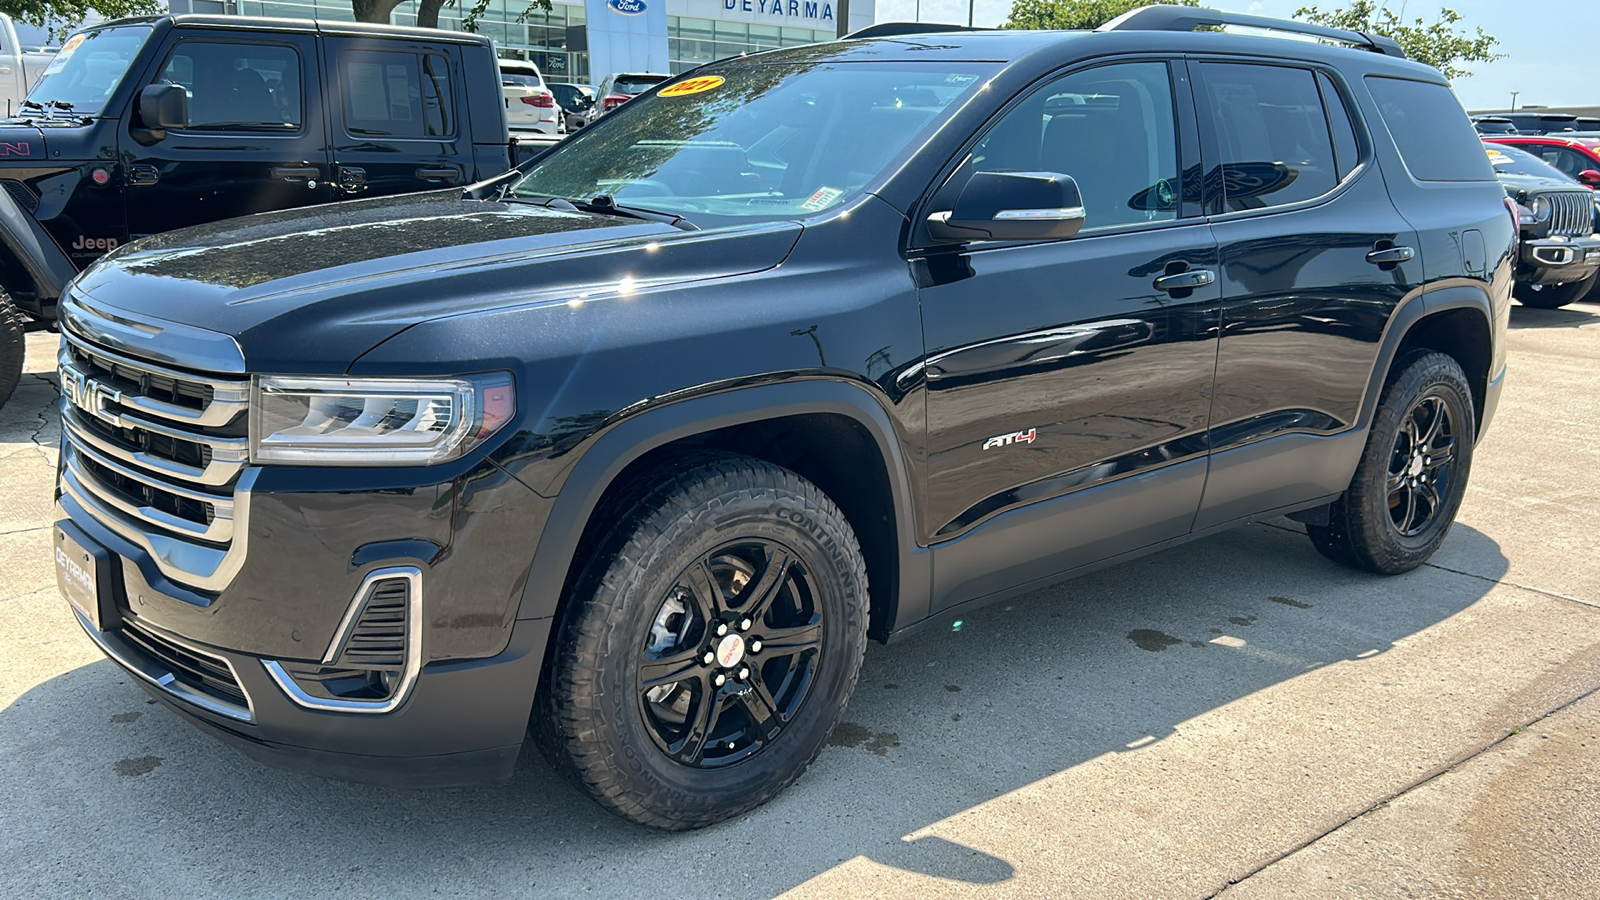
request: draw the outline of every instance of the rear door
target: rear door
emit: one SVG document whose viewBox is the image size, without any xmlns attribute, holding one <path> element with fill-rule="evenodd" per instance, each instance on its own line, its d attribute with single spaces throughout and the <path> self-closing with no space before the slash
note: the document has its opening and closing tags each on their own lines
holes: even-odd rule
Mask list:
<svg viewBox="0 0 1600 900">
<path fill-rule="evenodd" d="M 1336 73 L 1289 62 L 1198 60 L 1190 63 L 1206 161 L 1210 219 L 1221 257 L 1222 319 L 1211 420 L 1212 465 L 1196 530 L 1340 491 L 1349 476 L 1337 445 L 1323 438 L 1355 426 L 1384 331 L 1396 306 L 1423 281 L 1422 256 L 1415 231 L 1395 208 L 1372 154 L 1372 139 L 1350 115 L 1349 90 Z"/>
<path fill-rule="evenodd" d="M 331 201 L 322 103 L 317 87 L 315 46 L 311 33 L 279 32 L 246 35 L 218 30 L 172 31 L 149 84 L 181 84 L 189 95 L 189 125 L 155 140 L 133 131 L 134 116 L 124 117 L 120 138 L 126 170 L 126 200 L 129 229 L 133 237 L 264 211 L 290 208 Z"/>
<path fill-rule="evenodd" d="M 459 46 L 421 41 L 328 36 L 323 39 L 324 69 L 328 74 L 327 104 L 332 113 L 331 141 L 336 185 L 343 197 L 396 194 L 465 184 L 469 175 L 464 162 L 471 159 L 471 136 L 461 120 L 466 108 L 459 91 L 463 84 Z"/>
</svg>

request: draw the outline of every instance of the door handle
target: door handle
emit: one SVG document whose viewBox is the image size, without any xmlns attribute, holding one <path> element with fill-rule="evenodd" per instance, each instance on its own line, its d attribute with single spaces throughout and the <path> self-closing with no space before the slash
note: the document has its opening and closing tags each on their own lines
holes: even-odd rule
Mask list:
<svg viewBox="0 0 1600 900">
<path fill-rule="evenodd" d="M 320 174 L 320 170 L 315 167 L 294 167 L 275 167 L 271 169 L 271 176 L 294 184 L 303 181 L 313 189 L 316 185 L 316 179 Z"/>
<path fill-rule="evenodd" d="M 1415 255 L 1414 248 L 1403 246 L 1391 247 L 1376 249 L 1366 254 L 1365 261 L 1377 265 L 1393 265 L 1413 259 Z"/>
<path fill-rule="evenodd" d="M 1212 284 L 1215 280 L 1215 274 L 1212 270 L 1195 269 L 1157 277 L 1153 282 L 1153 286 L 1158 290 L 1165 292 L 1188 290 Z"/>
<path fill-rule="evenodd" d="M 0 74 L 10 74 L 12 71 L 12 67 L 7 65 L 8 66 L 0 66 Z"/>
<path fill-rule="evenodd" d="M 133 165 L 128 168 L 128 184 L 138 186 L 153 185 L 159 181 L 160 172 L 154 165 Z"/>
<path fill-rule="evenodd" d="M 337 186 L 343 191 L 350 193 L 358 193 L 366 188 L 366 172 L 364 168 L 351 166 L 339 166 L 337 170 Z"/>
<path fill-rule="evenodd" d="M 458 183 L 461 176 L 460 170 L 452 166 L 439 166 L 437 167 L 420 167 L 415 172 L 416 179 L 425 180 L 442 180 L 452 184 Z"/>
</svg>

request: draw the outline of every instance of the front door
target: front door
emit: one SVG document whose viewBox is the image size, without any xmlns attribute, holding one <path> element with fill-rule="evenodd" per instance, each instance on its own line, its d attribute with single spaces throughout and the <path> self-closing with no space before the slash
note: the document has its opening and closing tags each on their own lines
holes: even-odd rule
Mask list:
<svg viewBox="0 0 1600 900">
<path fill-rule="evenodd" d="M 1215 243 L 1195 204 L 1185 204 L 1181 171 L 1199 161 L 1180 154 L 1173 75 L 1165 61 L 1108 64 L 1058 77 L 1033 92 L 994 123 L 933 201 L 932 211 L 946 209 L 972 171 L 1058 171 L 1077 180 L 1087 215 L 1079 235 L 1065 241 L 932 247 L 917 261 L 926 345 L 928 488 L 921 526 L 934 545 L 937 606 L 952 605 L 1189 533 L 1204 483 L 1207 426 L 1216 349 Z"/>
<path fill-rule="evenodd" d="M 471 135 L 459 117 L 465 109 L 457 93 L 462 82 L 456 47 L 433 43 L 355 38 L 325 38 L 325 69 L 330 72 L 328 106 L 333 111 L 332 146 L 337 188 L 343 198 L 401 193 L 455 186 L 467 183 L 464 161 L 471 159 Z"/>
<path fill-rule="evenodd" d="M 158 140 L 136 128 L 136 115 L 126 116 L 121 137 L 129 228 L 135 237 L 252 213 L 298 207 L 331 200 L 322 106 L 317 89 L 315 45 L 311 34 L 273 33 L 242 39 L 211 32 L 200 35 L 174 30 L 149 83 L 182 85 L 189 95 L 188 127 L 169 130 Z"/>
<path fill-rule="evenodd" d="M 1191 63 L 1212 195 L 1212 227 L 1219 246 L 1224 303 L 1211 428 L 1214 458 L 1197 530 L 1343 491 L 1361 444 L 1328 439 L 1356 426 L 1384 331 L 1398 303 L 1421 282 L 1423 259 L 1414 228 L 1397 212 L 1372 155 L 1372 136 L 1356 132 L 1337 74 L 1291 64 L 1219 61 Z"/>
</svg>

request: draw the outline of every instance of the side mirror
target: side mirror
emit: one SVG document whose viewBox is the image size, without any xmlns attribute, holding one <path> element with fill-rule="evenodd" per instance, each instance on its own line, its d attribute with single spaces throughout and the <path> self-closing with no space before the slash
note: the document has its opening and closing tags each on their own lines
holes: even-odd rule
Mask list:
<svg viewBox="0 0 1600 900">
<path fill-rule="evenodd" d="M 1590 169 L 1586 169 L 1578 173 L 1577 179 L 1579 182 L 1591 188 L 1600 189 L 1600 170 Z"/>
<path fill-rule="evenodd" d="M 1050 172 L 978 172 L 973 175 L 961 191 L 951 211 L 931 214 L 927 224 L 931 237 L 942 242 L 965 242 L 979 240 L 1059 240 L 1073 237 L 1085 222 L 1085 213 L 1077 184 L 1071 176 Z"/>
<path fill-rule="evenodd" d="M 185 87 L 175 84 L 165 83 L 146 86 L 139 92 L 137 107 L 144 128 L 155 132 L 188 127 L 188 97 Z"/>
</svg>

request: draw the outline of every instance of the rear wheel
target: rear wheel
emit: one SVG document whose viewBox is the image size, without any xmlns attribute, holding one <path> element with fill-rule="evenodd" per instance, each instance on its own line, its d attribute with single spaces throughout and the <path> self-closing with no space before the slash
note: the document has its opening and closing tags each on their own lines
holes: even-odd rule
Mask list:
<svg viewBox="0 0 1600 900">
<path fill-rule="evenodd" d="M 1331 506 L 1328 526 L 1307 525 L 1308 535 L 1319 553 L 1341 564 L 1383 574 L 1398 574 L 1419 567 L 1438 549 L 1453 522 L 1467 483 L 1476 431 L 1470 388 L 1457 361 L 1442 353 L 1421 351 L 1403 360 L 1397 376 L 1386 387 L 1360 463 L 1345 494 Z"/>
<path fill-rule="evenodd" d="M 1584 298 L 1600 279 L 1600 269 L 1584 279 L 1557 285 L 1542 286 L 1518 283 L 1513 287 L 1514 296 L 1525 306 L 1544 309 L 1553 309 L 1565 306 Z"/>
<path fill-rule="evenodd" d="M 25 332 L 23 315 L 17 307 L 9 294 L 0 289 L 0 407 L 9 399 L 21 379 L 25 353 Z"/>
<path fill-rule="evenodd" d="M 635 504 L 599 549 L 579 584 L 578 606 L 564 626 L 538 728 L 557 762 L 600 802 L 634 822 L 674 831 L 708 825 L 762 804 L 793 782 L 816 757 L 854 689 L 864 652 L 868 602 L 865 566 L 855 536 L 840 511 L 820 489 L 790 471 L 751 458 L 725 456 L 695 461 Z"/>
</svg>

